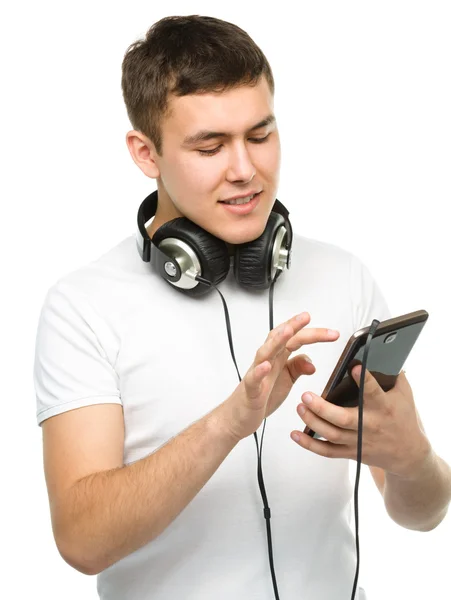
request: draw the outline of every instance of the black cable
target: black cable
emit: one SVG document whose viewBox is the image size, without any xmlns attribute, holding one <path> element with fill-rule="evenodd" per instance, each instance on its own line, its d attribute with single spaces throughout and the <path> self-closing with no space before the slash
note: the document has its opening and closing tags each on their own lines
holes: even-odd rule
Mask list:
<svg viewBox="0 0 451 600">
<path fill-rule="evenodd" d="M 367 360 L 370 348 L 371 341 L 380 321 L 374 319 L 370 327 L 367 338 L 362 360 L 362 366 L 360 378 L 359 391 L 358 429 L 357 454 L 357 470 L 354 493 L 355 522 L 356 536 L 356 542 L 357 564 L 351 599 L 354 600 L 357 586 L 360 562 L 360 558 L 359 535 L 358 531 L 359 527 L 358 510 L 358 490 L 360 478 L 360 470 L 362 454 L 363 417 L 363 406 L 364 384 Z"/>
<path fill-rule="evenodd" d="M 257 478 L 264 506 L 263 512 L 266 522 L 270 568 L 273 585 L 274 589 L 275 599 L 279 600 L 279 596 L 276 579 L 273 561 L 272 540 L 270 524 L 271 512 L 268 504 L 266 491 L 264 483 L 261 462 L 263 440 L 266 424 L 266 419 L 265 417 L 260 445 L 259 449 L 258 438 L 256 432 L 253 433 L 257 448 L 258 463 L 257 470 Z M 237 371 L 240 383 L 242 379 L 239 372 L 233 348 L 231 325 L 227 305 L 221 292 L 215 285 L 201 277 L 197 275 L 196 280 L 207 285 L 213 286 L 220 295 L 224 308 L 229 345 L 233 361 Z M 273 328 L 273 290 L 275 282 L 283 271 L 278 270 L 275 277 L 271 282 L 269 296 L 269 310 L 270 332 Z"/>
<path fill-rule="evenodd" d="M 359 524 L 358 517 L 358 490 L 360 478 L 360 471 L 362 451 L 363 405 L 364 381 L 366 369 L 367 359 L 372 338 L 380 322 L 374 318 L 369 330 L 363 355 L 359 389 L 358 433 L 357 452 L 357 472 L 354 493 L 356 540 L 357 564 L 351 600 L 354 600 L 357 586 L 360 562 L 359 534 L 358 529 Z M 266 418 L 265 418 L 262 432 L 260 449 L 256 432 L 253 433 L 257 447 L 258 463 L 257 472 L 258 482 L 264 506 L 263 513 L 266 520 L 269 558 L 271 574 L 273 584 L 275 599 L 279 600 L 279 597 L 273 561 L 272 540 L 270 524 L 271 512 L 268 504 L 266 492 L 264 484 L 261 462 L 263 440 L 266 424 Z M 216 285 L 197 275 L 196 280 L 208 286 L 213 286 L 220 295 L 224 308 L 229 345 L 233 361 L 235 365 L 240 383 L 242 379 L 239 372 L 233 348 L 232 335 L 230 320 L 227 305 L 221 292 Z M 278 270 L 270 285 L 269 298 L 269 314 L 270 332 L 273 328 L 273 294 L 274 284 L 282 272 Z"/>
</svg>

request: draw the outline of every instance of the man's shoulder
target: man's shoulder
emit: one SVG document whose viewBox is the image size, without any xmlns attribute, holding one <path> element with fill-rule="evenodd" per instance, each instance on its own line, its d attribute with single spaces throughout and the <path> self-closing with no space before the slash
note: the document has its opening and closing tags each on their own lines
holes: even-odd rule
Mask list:
<svg viewBox="0 0 451 600">
<path fill-rule="evenodd" d="M 49 288 L 48 292 L 59 291 L 68 296 L 94 298 L 108 294 L 112 300 L 117 286 L 127 282 L 134 274 L 138 274 L 145 270 L 145 264 L 140 258 L 136 246 L 136 240 L 134 235 L 129 235 L 109 249 L 91 260 L 82 264 L 58 277 Z"/>
<path fill-rule="evenodd" d="M 295 232 L 293 234 L 293 246 L 292 244 L 293 261 L 312 261 L 319 266 L 328 266 L 329 268 L 333 265 L 347 267 L 354 256 L 352 252 L 342 246 L 331 242 L 305 236 Z"/>
</svg>

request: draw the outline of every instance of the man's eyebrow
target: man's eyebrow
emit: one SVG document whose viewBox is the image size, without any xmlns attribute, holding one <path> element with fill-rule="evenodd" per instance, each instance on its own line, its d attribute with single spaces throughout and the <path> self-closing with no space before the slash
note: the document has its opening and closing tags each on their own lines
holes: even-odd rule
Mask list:
<svg viewBox="0 0 451 600">
<path fill-rule="evenodd" d="M 196 144 L 202 141 L 206 141 L 214 138 L 225 137 L 231 137 L 231 134 L 226 132 L 219 132 L 204 130 L 202 130 L 193 135 L 188 136 L 184 139 L 182 145 L 185 146 L 191 146 Z M 246 133 L 248 133 L 255 130 L 266 126 L 276 121 L 275 116 L 271 114 L 261 121 L 250 128 Z"/>
</svg>

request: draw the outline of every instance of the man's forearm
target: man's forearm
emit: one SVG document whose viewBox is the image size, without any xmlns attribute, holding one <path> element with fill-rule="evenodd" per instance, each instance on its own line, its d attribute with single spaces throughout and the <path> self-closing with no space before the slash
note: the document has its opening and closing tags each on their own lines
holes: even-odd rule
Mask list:
<svg viewBox="0 0 451 600">
<path fill-rule="evenodd" d="M 442 521 L 446 514 L 451 500 L 451 467 L 431 450 L 423 464 L 408 478 L 403 478 L 389 473 L 385 473 L 384 501 L 388 513 L 394 521 L 405 528 L 421 531 L 428 531 L 434 528 Z"/>
<path fill-rule="evenodd" d="M 90 475 L 78 481 L 69 491 L 65 501 L 65 542 L 59 548 L 62 555 L 68 563 L 86 574 L 96 574 L 156 538 L 170 524 L 198 493 L 238 442 L 223 427 L 223 414 L 221 405 L 170 440 L 151 455 L 123 467 Z"/>
</svg>

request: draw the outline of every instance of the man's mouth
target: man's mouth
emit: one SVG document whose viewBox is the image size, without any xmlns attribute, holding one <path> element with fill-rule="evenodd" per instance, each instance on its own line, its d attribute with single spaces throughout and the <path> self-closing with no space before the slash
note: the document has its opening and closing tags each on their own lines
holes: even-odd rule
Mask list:
<svg viewBox="0 0 451 600">
<path fill-rule="evenodd" d="M 228 201 L 220 201 L 221 203 L 234 205 L 241 204 L 246 204 L 251 201 L 254 197 L 258 195 L 258 193 L 253 195 L 242 198 L 232 200 Z"/>
</svg>

